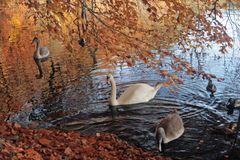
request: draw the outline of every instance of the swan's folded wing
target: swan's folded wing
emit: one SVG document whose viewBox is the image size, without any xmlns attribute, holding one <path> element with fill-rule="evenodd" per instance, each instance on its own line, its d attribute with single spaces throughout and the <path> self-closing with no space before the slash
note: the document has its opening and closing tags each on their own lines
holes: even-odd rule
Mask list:
<svg viewBox="0 0 240 160">
<path fill-rule="evenodd" d="M 154 88 L 146 84 L 142 83 L 138 84 L 130 85 L 124 93 L 118 98 L 118 102 L 121 104 L 133 104 L 146 102 L 153 98 L 153 93 L 155 96 L 154 92 L 155 92 Z"/>
<path fill-rule="evenodd" d="M 183 133 L 184 129 L 183 123 L 182 119 L 178 113 L 172 113 L 174 114 L 169 114 L 167 118 L 168 123 L 165 127 L 166 132 L 166 136 L 170 139 L 173 139 L 171 140 L 178 138 Z"/>
</svg>

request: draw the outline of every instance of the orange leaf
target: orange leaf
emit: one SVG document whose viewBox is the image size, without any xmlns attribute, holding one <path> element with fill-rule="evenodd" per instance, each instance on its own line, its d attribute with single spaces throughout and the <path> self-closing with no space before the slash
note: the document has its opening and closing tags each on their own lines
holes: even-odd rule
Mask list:
<svg viewBox="0 0 240 160">
<path fill-rule="evenodd" d="M 39 143 L 45 146 L 48 146 L 51 142 L 51 141 L 45 138 L 40 138 L 39 141 Z"/>
<path fill-rule="evenodd" d="M 82 137 L 81 141 L 84 145 L 87 144 L 87 140 L 83 138 Z"/>
<path fill-rule="evenodd" d="M 170 85 L 172 84 L 170 84 L 166 81 L 162 83 L 164 85 L 162 86 L 169 87 Z"/>
<path fill-rule="evenodd" d="M 14 127 L 17 129 L 21 128 L 21 125 L 17 123 L 14 123 Z"/>
<path fill-rule="evenodd" d="M 161 75 L 166 76 L 168 75 L 168 71 L 166 70 L 161 70 L 159 71 Z"/>
<path fill-rule="evenodd" d="M 73 153 L 71 148 L 69 147 L 67 147 L 64 152 L 66 155 L 71 155 Z"/>
<path fill-rule="evenodd" d="M 34 159 L 39 160 L 43 160 L 42 156 L 36 151 L 32 149 L 28 149 L 27 148 L 26 153 L 29 158 L 36 160 Z"/>
</svg>

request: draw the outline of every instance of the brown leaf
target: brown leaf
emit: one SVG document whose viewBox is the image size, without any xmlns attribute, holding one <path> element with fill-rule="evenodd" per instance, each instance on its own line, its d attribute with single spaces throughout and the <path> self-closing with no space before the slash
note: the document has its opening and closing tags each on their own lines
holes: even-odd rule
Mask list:
<svg viewBox="0 0 240 160">
<path fill-rule="evenodd" d="M 29 158 L 36 160 L 34 159 L 39 160 L 43 160 L 42 156 L 36 151 L 33 149 L 28 149 L 27 148 L 26 153 Z"/>
<path fill-rule="evenodd" d="M 48 146 L 51 142 L 51 141 L 45 138 L 40 138 L 39 141 L 40 144 L 46 146 Z"/>
<path fill-rule="evenodd" d="M 21 128 L 21 125 L 17 123 L 14 123 L 14 128 L 18 129 Z"/>
<path fill-rule="evenodd" d="M 1 126 L 0 129 L 0 134 L 2 134 L 6 132 L 7 132 L 7 127 L 5 126 Z"/>
<path fill-rule="evenodd" d="M 167 76 L 168 75 L 168 71 L 166 70 L 161 70 L 159 71 L 162 76 Z"/>
<path fill-rule="evenodd" d="M 12 127 L 11 132 L 13 135 L 17 134 L 17 133 Z"/>
<path fill-rule="evenodd" d="M 162 86 L 169 87 L 171 84 L 166 81 L 162 83 L 164 85 Z"/>
<path fill-rule="evenodd" d="M 226 79 L 222 78 L 217 78 L 217 81 L 224 81 Z"/>
<path fill-rule="evenodd" d="M 71 148 L 69 147 L 67 147 L 64 152 L 66 155 L 71 155 L 73 153 Z"/>
<path fill-rule="evenodd" d="M 84 145 L 87 144 L 87 140 L 83 138 L 82 137 L 81 141 Z"/>
</svg>

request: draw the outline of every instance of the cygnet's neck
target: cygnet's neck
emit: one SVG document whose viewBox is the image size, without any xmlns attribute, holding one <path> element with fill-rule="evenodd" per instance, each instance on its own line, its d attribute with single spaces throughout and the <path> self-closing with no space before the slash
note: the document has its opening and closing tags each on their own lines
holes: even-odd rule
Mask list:
<svg viewBox="0 0 240 160">
<path fill-rule="evenodd" d="M 156 138 L 160 139 L 160 136 L 163 140 L 163 143 L 166 143 L 167 139 L 164 129 L 161 127 L 160 127 L 157 129 L 157 133 L 158 137 Z"/>
</svg>

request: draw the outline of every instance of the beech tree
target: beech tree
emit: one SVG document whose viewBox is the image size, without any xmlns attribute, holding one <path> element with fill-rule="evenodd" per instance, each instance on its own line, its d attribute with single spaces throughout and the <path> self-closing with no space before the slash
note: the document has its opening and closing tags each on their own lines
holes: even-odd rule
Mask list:
<svg viewBox="0 0 240 160">
<path fill-rule="evenodd" d="M 34 19 L 35 24 L 39 24 L 41 32 L 48 32 L 51 36 L 60 40 L 71 51 L 75 50 L 77 45 L 80 47 L 94 47 L 106 53 L 106 60 L 114 66 L 120 61 L 129 66 L 133 66 L 136 61 L 142 61 L 158 71 L 160 75 L 168 77 L 164 85 L 168 86 L 175 83 L 180 83 L 183 81 L 177 76 L 177 72 L 184 71 L 188 74 L 199 74 L 203 76 L 214 77 L 214 75 L 203 73 L 197 73 L 188 63 L 168 50 L 176 43 L 184 53 L 192 48 L 198 48 L 211 47 L 212 43 L 217 43 L 220 47 L 219 52 L 226 53 L 226 48 L 232 46 L 232 40 L 226 32 L 226 28 L 219 20 L 222 16 L 221 8 L 227 8 L 229 3 L 235 3 L 229 0 L 223 2 L 220 0 L 191 0 L 187 1 L 183 0 L 48 0 L 44 1 L 34 0 L 19 0 L 19 3 L 28 6 L 29 10 L 27 17 Z M 171 73 L 166 69 L 170 67 L 174 70 Z M 165 61 L 166 58 L 171 59 L 171 61 Z M 150 52 L 153 50 L 158 52 Z"/>
</svg>

